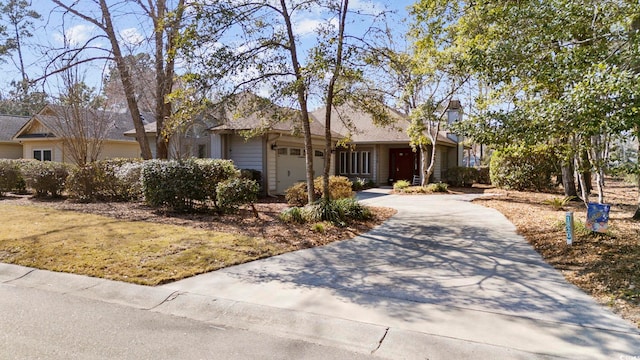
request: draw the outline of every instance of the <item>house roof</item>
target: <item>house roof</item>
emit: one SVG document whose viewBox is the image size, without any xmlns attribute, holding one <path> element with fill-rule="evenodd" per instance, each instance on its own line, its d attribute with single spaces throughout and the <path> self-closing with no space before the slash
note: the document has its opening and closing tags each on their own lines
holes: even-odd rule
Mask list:
<svg viewBox="0 0 640 360">
<path fill-rule="evenodd" d="M 407 116 L 391 108 L 387 108 L 390 120 L 383 124 L 375 120 L 372 115 L 349 104 L 345 104 L 332 109 L 332 129 L 346 137 L 350 138 L 350 142 L 355 144 L 370 143 L 407 143 L 410 141 L 407 131 L 409 125 L 409 121 Z M 448 138 L 446 132 L 440 131 L 437 141 L 441 144 L 452 145 L 456 145 L 456 142 Z M 314 117 L 320 118 L 324 118 L 326 113 L 326 108 L 321 108 L 312 113 Z M 456 100 L 459 109 L 460 102 Z M 455 109 L 451 105 L 449 109 Z"/>
<path fill-rule="evenodd" d="M 220 124 L 210 128 L 210 132 L 263 131 L 293 134 L 302 134 L 302 130 L 299 119 L 301 115 L 298 110 L 280 106 L 273 104 L 270 100 L 259 97 L 250 93 L 242 93 L 234 99 L 220 108 L 216 117 Z M 321 122 L 310 114 L 310 123 L 311 135 L 324 137 L 325 133 L 325 128 Z M 337 138 L 343 137 L 338 133 L 332 130 L 332 137 Z"/>
<path fill-rule="evenodd" d="M 28 122 L 29 116 L 0 115 L 0 142 L 11 142 L 14 136 L 21 128 L 24 125 Z"/>
<path fill-rule="evenodd" d="M 45 137 L 56 137 L 56 128 L 73 126 L 66 122 L 59 119 L 71 117 L 72 107 L 56 105 L 47 105 L 44 109 L 34 116 L 15 133 L 14 139 L 19 139 Z M 81 109 L 81 116 L 93 119 L 97 121 L 101 120 L 109 122 L 105 139 L 114 140 L 133 141 L 132 137 L 126 137 L 125 132 L 132 127 L 132 120 L 129 112 L 123 113 L 97 110 Z M 26 131 L 36 122 L 41 124 L 50 132 L 46 133 L 27 133 Z M 142 117 L 146 120 L 154 120 L 153 115 L 145 113 Z M 88 128 L 89 135 L 90 137 L 92 132 Z"/>
<path fill-rule="evenodd" d="M 155 135 L 157 132 L 157 121 L 152 121 L 154 122 L 147 123 L 144 125 L 144 129 L 146 134 Z M 125 132 L 124 133 L 125 136 L 135 136 L 136 132 L 135 128 L 129 130 Z M 147 116 L 143 114 L 143 119 L 147 119 Z"/>
</svg>

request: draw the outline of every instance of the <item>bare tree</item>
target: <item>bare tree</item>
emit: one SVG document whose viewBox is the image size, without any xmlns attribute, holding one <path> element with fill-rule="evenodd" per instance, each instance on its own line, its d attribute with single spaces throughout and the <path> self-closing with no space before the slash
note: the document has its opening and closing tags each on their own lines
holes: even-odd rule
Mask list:
<svg viewBox="0 0 640 360">
<path fill-rule="evenodd" d="M 155 70 L 153 61 L 148 53 L 140 53 L 135 55 L 128 55 L 124 58 L 130 69 L 135 90 L 135 94 L 140 110 L 144 112 L 154 112 L 156 101 L 155 92 L 148 90 L 153 88 L 156 80 Z M 114 64 L 109 66 L 107 74 L 103 77 L 102 88 L 103 94 L 107 99 L 110 109 L 117 112 L 127 110 L 126 96 L 123 90 L 118 69 Z"/>
<path fill-rule="evenodd" d="M 57 106 L 51 106 L 55 115 L 46 115 L 49 124 L 54 132 L 63 142 L 64 153 L 72 159 L 74 163 L 80 166 L 97 161 L 103 148 L 104 142 L 113 126 L 113 122 L 110 113 L 100 110 L 102 99 L 96 96 L 94 89 L 89 88 L 84 82 L 77 68 L 68 68 L 59 75 L 62 86 Z"/>
</svg>

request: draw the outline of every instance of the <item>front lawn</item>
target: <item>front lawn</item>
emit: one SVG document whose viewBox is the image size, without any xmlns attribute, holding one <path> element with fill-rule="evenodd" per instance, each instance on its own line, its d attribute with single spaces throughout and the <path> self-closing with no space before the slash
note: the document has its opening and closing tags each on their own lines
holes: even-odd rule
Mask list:
<svg viewBox="0 0 640 360">
<path fill-rule="evenodd" d="M 350 238 L 379 224 L 392 214 L 388 209 L 377 209 L 373 220 L 354 223 L 342 229 L 325 223 L 321 226 L 285 224 L 276 215 L 287 205 L 282 203 L 256 203 L 261 216 L 257 219 L 249 212 L 222 216 L 207 214 L 180 214 L 164 213 L 140 203 L 104 203 L 84 204 L 61 201 L 42 201 L 25 197 L 14 196 L 0 200 L 0 262 L 16 264 L 42 269 L 80 274 L 146 285 L 157 285 L 225 267 L 304 248 Z"/>
</svg>

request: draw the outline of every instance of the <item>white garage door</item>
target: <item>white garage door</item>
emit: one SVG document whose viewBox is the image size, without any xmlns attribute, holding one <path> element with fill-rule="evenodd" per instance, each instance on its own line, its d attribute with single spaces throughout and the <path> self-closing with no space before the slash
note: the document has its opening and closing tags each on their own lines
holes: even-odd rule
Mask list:
<svg viewBox="0 0 640 360">
<path fill-rule="evenodd" d="M 276 192 L 280 194 L 284 194 L 285 190 L 298 182 L 306 182 L 306 163 L 304 153 L 304 149 L 301 147 L 281 147 L 277 149 L 277 181 Z M 323 152 L 315 149 L 314 154 L 314 177 L 320 176 L 322 174 L 323 166 Z"/>
</svg>

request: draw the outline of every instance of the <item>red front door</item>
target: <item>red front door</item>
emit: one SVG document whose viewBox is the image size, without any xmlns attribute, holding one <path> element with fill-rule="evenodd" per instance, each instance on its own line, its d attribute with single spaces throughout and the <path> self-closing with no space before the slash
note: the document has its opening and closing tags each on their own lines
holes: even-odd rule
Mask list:
<svg viewBox="0 0 640 360">
<path fill-rule="evenodd" d="M 411 148 L 400 148 L 398 149 L 389 149 L 390 159 L 390 168 L 389 170 L 390 178 L 394 182 L 400 180 L 412 181 L 416 166 L 416 158 L 414 153 Z"/>
</svg>

